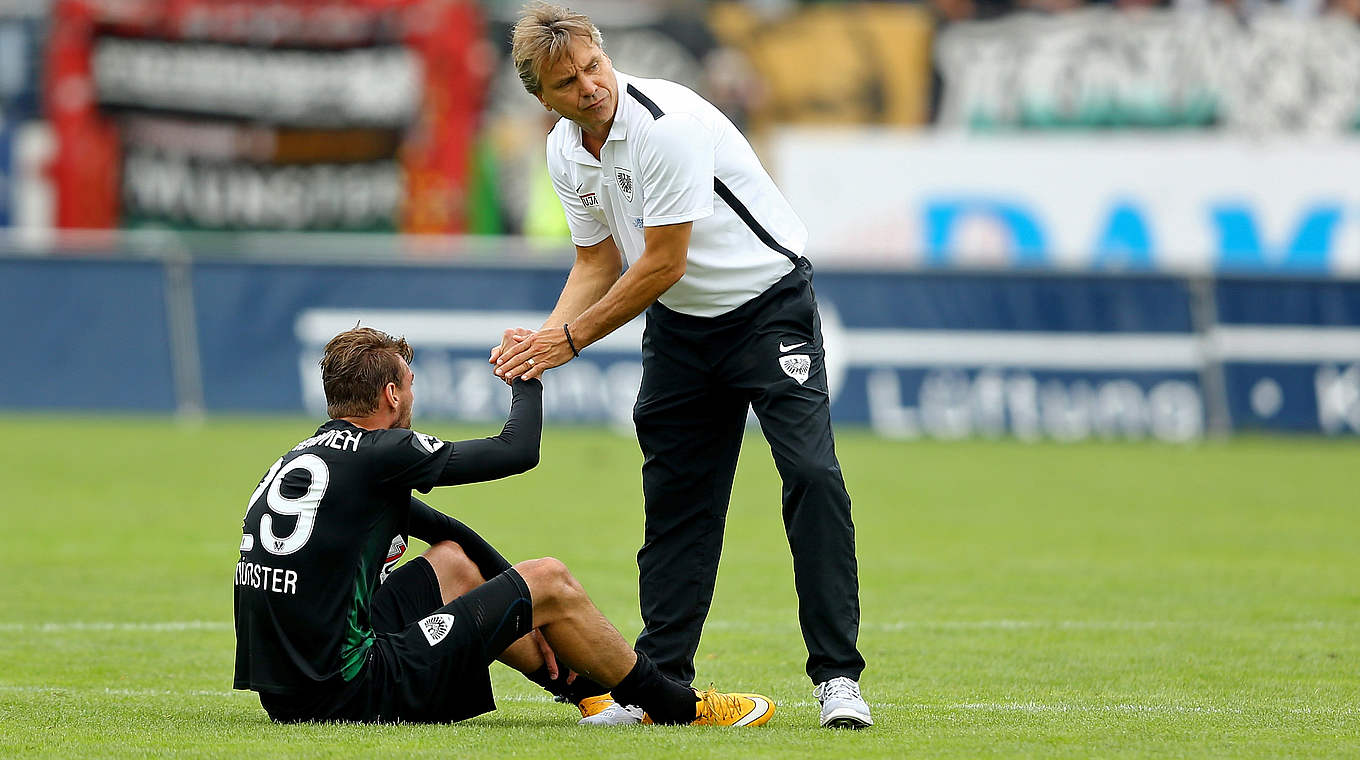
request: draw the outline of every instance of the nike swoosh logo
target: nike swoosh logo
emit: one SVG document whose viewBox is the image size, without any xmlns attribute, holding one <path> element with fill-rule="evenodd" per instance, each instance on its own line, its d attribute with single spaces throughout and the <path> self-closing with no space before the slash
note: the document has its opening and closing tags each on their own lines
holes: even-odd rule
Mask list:
<svg viewBox="0 0 1360 760">
<path fill-rule="evenodd" d="M 802 342 L 790 345 L 784 345 L 781 340 L 779 347 L 779 352 L 784 353 L 803 346 L 807 345 L 807 342 Z"/>
<path fill-rule="evenodd" d="M 747 725 L 763 717 L 770 711 L 771 707 L 770 703 L 758 696 L 748 695 L 755 706 L 751 712 L 733 724 L 734 728 Z"/>
</svg>

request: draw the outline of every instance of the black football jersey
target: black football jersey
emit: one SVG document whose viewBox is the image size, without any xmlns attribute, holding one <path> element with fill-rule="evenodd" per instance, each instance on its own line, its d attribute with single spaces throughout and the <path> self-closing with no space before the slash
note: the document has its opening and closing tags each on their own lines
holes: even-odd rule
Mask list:
<svg viewBox="0 0 1360 760">
<path fill-rule="evenodd" d="M 412 488 L 426 493 L 435 485 L 454 447 L 447 441 L 406 429 L 365 430 L 343 420 L 331 420 L 272 464 L 250 498 L 244 521 L 234 592 L 236 647 L 234 687 L 274 692 L 302 692 L 336 679 L 351 680 L 359 673 L 374 638 L 369 616 L 372 597 L 405 551 Z"/>
</svg>

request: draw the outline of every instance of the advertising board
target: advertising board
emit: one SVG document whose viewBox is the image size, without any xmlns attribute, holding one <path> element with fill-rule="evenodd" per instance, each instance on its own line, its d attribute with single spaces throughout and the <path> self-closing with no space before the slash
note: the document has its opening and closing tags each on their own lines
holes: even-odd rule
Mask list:
<svg viewBox="0 0 1360 760">
<path fill-rule="evenodd" d="M 947 439 L 1009 435 L 1027 440 L 1142 439 L 1183 442 L 1230 430 L 1276 430 L 1341 435 L 1360 434 L 1360 283 L 1270 278 L 1220 280 L 1208 290 L 1187 279 L 1166 276 L 1044 275 L 822 271 L 815 278 L 833 417 L 837 424 L 865 426 L 886 437 Z M 486 360 L 506 327 L 538 327 L 554 304 L 566 273 L 559 268 L 272 264 L 232 261 L 167 262 L 0 258 L 0 281 L 10 287 L 0 306 L 5 323 L 28 325 L 39 350 L 32 361 L 6 363 L 0 375 L 0 405 L 9 409 L 76 408 L 325 414 L 317 361 L 330 337 L 359 323 L 408 337 L 415 349 L 413 366 L 420 383 L 416 413 L 423 419 L 495 423 L 505 414 L 510 396 Z M 640 348 L 645 319 L 639 317 L 546 376 L 546 416 L 555 423 L 605 424 L 627 431 L 641 375 Z"/>
<path fill-rule="evenodd" d="M 1360 140 L 1176 136 L 972 136 L 889 131 L 841 133 L 833 131 L 787 130 L 774 141 L 772 173 L 809 228 L 809 250 L 819 252 L 819 261 L 866 267 L 955 267 L 1355 276 L 1360 271 L 1360 186 L 1349 179 L 1360 174 Z"/>
</svg>

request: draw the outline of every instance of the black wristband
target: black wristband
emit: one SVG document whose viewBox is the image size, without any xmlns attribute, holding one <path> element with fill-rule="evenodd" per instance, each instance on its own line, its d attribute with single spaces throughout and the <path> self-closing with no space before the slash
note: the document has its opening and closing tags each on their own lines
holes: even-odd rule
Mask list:
<svg viewBox="0 0 1360 760">
<path fill-rule="evenodd" d="M 568 324 L 564 322 L 563 328 L 564 334 L 570 349 L 575 357 L 581 356 L 575 345 L 570 333 Z"/>
</svg>

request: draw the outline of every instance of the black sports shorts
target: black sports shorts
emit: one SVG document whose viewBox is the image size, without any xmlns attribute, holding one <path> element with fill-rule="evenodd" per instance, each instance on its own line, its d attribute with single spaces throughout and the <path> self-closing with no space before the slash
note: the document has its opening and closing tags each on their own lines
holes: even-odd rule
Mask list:
<svg viewBox="0 0 1360 760">
<path fill-rule="evenodd" d="M 361 673 L 350 682 L 310 695 L 261 693 L 261 703 L 275 721 L 335 720 L 369 722 L 453 722 L 495 710 L 488 667 L 508 646 L 532 630 L 532 602 L 528 586 L 515 569 L 510 569 L 442 607 L 437 577 L 428 561 L 420 556 L 393 572 L 375 594 L 370 616 L 376 636 Z"/>
</svg>

